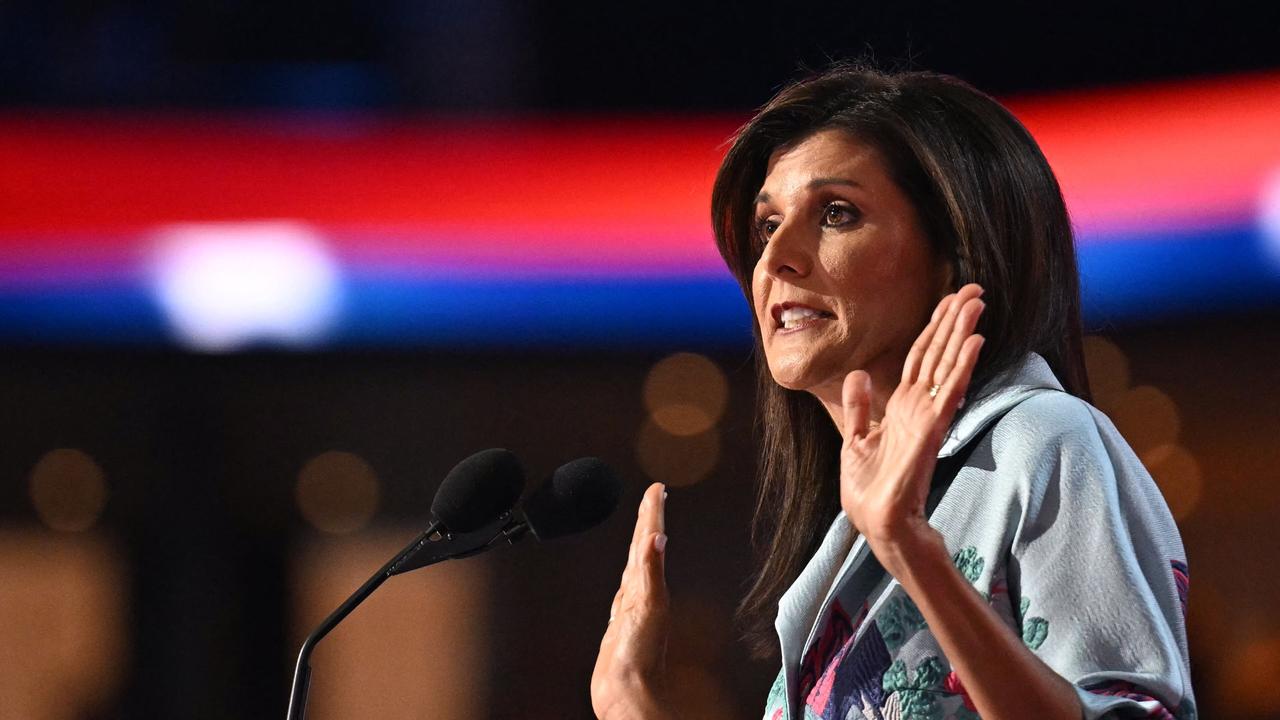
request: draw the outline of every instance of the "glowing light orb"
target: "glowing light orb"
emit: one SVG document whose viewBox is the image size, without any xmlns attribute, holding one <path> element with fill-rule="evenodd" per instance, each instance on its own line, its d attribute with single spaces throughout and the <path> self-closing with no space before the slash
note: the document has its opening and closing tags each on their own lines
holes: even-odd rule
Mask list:
<svg viewBox="0 0 1280 720">
<path fill-rule="evenodd" d="M 1274 265 L 1276 270 L 1280 272 L 1280 168 L 1277 168 L 1262 185 L 1259 201 L 1259 221 L 1264 251 Z"/>
<path fill-rule="evenodd" d="M 159 232 L 152 267 L 154 293 L 180 343 L 200 351 L 225 352 L 256 343 L 306 347 L 320 340 L 336 318 L 340 307 L 339 272 L 320 235 L 301 223 L 276 221 L 186 224 L 170 226 Z"/>
</svg>

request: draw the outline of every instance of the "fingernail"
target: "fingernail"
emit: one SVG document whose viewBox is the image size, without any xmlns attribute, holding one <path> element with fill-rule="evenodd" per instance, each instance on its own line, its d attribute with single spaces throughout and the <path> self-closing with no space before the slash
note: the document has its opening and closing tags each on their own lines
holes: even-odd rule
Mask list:
<svg viewBox="0 0 1280 720">
<path fill-rule="evenodd" d="M 654 543 L 655 549 L 660 553 L 664 553 L 668 538 L 665 534 L 661 534 L 655 535 Z"/>
<path fill-rule="evenodd" d="M 664 490 L 663 495 L 663 499 L 664 501 L 668 498 L 669 494 L 670 493 Z"/>
</svg>

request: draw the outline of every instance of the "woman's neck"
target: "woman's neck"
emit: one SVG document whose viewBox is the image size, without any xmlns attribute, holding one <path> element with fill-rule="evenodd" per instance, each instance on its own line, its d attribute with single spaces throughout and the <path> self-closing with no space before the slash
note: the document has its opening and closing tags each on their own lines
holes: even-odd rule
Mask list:
<svg viewBox="0 0 1280 720">
<path fill-rule="evenodd" d="M 871 379 L 871 397 L 869 418 L 871 427 L 878 426 L 884 415 L 888 400 L 900 380 L 901 364 L 896 368 L 869 372 Z M 846 375 L 842 375 L 824 384 L 809 389 L 810 394 L 814 395 L 824 406 L 840 434 L 847 439 L 844 427 L 844 411 L 843 388 Z"/>
</svg>

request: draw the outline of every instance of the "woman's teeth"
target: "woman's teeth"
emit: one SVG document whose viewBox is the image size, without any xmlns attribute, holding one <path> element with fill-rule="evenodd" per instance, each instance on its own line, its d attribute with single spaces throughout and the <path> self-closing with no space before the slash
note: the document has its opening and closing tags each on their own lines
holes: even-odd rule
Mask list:
<svg viewBox="0 0 1280 720">
<path fill-rule="evenodd" d="M 820 311 L 809 308 L 796 307 L 783 310 L 780 317 L 781 323 L 783 329 L 790 329 L 798 327 L 808 319 L 820 317 L 826 314 Z"/>
</svg>

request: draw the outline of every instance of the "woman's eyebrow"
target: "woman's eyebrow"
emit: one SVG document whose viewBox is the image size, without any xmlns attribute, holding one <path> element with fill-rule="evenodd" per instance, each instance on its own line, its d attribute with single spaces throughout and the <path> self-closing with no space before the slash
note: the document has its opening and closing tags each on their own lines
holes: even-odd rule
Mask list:
<svg viewBox="0 0 1280 720">
<path fill-rule="evenodd" d="M 863 186 L 856 181 L 847 178 L 833 177 L 822 177 L 811 180 L 806 186 L 807 189 L 812 190 L 834 185 L 847 187 L 862 188 Z M 766 192 L 762 191 L 754 198 L 754 204 L 758 205 L 763 203 L 767 203 L 771 201 L 771 196 Z"/>
<path fill-rule="evenodd" d="M 807 185 L 808 189 L 817 189 L 821 187 L 835 185 L 859 188 L 863 188 L 861 184 L 851 179 L 835 177 L 823 177 L 811 180 Z"/>
</svg>

